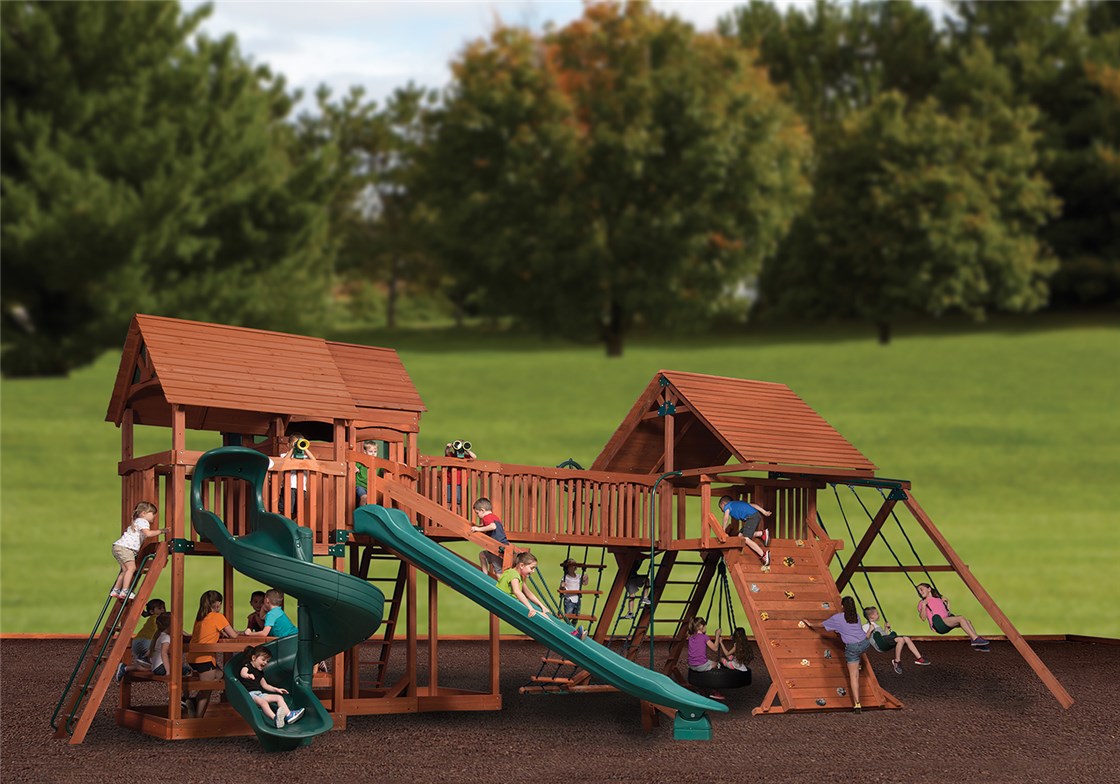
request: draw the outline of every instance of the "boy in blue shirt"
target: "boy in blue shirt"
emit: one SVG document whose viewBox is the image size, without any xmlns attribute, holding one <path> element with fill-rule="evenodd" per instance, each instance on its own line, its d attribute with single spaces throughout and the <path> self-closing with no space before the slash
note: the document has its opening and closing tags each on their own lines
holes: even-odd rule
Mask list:
<svg viewBox="0 0 1120 784">
<path fill-rule="evenodd" d="M 276 589 L 271 589 L 265 593 L 264 603 L 262 608 L 265 614 L 263 628 L 259 631 L 248 629 L 244 632 L 245 635 L 254 636 L 286 637 L 297 633 L 297 628 L 286 615 L 283 608 L 284 594 Z"/>
<path fill-rule="evenodd" d="M 770 516 L 771 512 L 756 504 L 743 501 L 736 501 L 730 496 L 722 496 L 719 501 L 719 507 L 724 513 L 723 525 L 725 530 L 733 519 L 740 522 L 740 531 L 744 540 L 744 545 L 752 549 L 761 560 L 763 566 L 770 566 L 770 552 L 768 548 L 770 541 L 770 531 L 765 525 L 764 516 Z M 756 538 L 761 540 L 762 546 L 755 542 Z M 753 533 L 747 532 L 753 529 Z"/>
</svg>

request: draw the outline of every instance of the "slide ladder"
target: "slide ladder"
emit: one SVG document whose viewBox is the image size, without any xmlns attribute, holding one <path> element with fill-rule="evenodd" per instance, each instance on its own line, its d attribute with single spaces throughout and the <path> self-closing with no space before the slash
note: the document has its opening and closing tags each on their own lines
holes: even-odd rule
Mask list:
<svg viewBox="0 0 1120 784">
<path fill-rule="evenodd" d="M 841 611 L 840 594 L 828 569 L 824 551 L 832 552 L 833 542 L 810 538 L 805 540 L 775 539 L 771 542 L 771 566 L 764 567 L 750 550 L 727 550 L 724 557 L 772 682 L 762 704 L 753 710 L 755 715 L 803 711 L 851 710 L 853 703 L 844 656 L 844 646 L 837 635 L 800 627 L 800 619 L 807 619 L 819 629 L 821 620 Z M 903 704 L 879 686 L 868 656 L 864 654 L 860 679 L 861 703 L 863 708 L 900 708 Z"/>
<path fill-rule="evenodd" d="M 361 556 L 352 572 L 368 582 L 384 584 L 391 589 L 383 599 L 387 610 L 383 615 L 382 627 L 377 658 L 370 663 L 375 669 L 372 679 L 362 680 L 358 671 L 359 662 L 356 653 L 353 661 L 355 670 L 352 674 L 352 696 L 357 697 L 361 688 L 375 689 L 384 686 L 401 610 L 405 600 L 405 592 L 407 583 L 408 565 L 380 546 L 367 544 L 362 550 Z M 370 576 L 371 568 L 374 563 L 388 563 L 396 567 L 392 576 Z"/>
<path fill-rule="evenodd" d="M 242 662 L 241 653 L 231 657 L 224 667 L 226 695 L 231 705 L 245 719 L 267 751 L 285 751 L 309 743 L 313 737 L 331 729 L 334 721 L 312 690 L 315 665 L 367 640 L 381 624 L 384 602 L 382 591 L 362 578 L 313 563 L 312 534 L 289 519 L 264 511 L 262 493 L 269 466 L 268 457 L 254 450 L 240 447 L 224 447 L 206 452 L 196 463 L 191 489 L 192 524 L 201 537 L 213 543 L 227 563 L 238 572 L 298 599 L 298 633 L 266 643 L 273 656 L 264 674 L 270 684 L 288 689 L 287 701 L 291 709 L 303 708 L 307 711 L 299 723 L 277 729 L 264 715 L 237 678 Z M 251 489 L 246 511 L 248 535 L 234 537 L 218 515 L 206 508 L 205 487 L 242 479 Z"/>
<path fill-rule="evenodd" d="M 167 561 L 168 546 L 166 542 L 150 543 L 143 547 L 137 557 L 137 569 L 129 589 L 136 597 L 126 603 L 111 596 L 107 598 L 52 715 L 51 724 L 56 738 L 68 737 L 71 745 L 82 743 L 106 693 L 113 679 L 117 665 L 123 662 L 131 647 L 132 633 Z"/>
<path fill-rule="evenodd" d="M 416 528 L 402 510 L 366 505 L 354 510 L 354 533 L 368 535 L 423 571 L 537 640 L 566 659 L 576 663 L 607 684 L 651 703 L 676 711 L 674 738 L 709 739 L 712 732 L 708 712 L 727 712 L 726 706 L 683 688 L 664 675 L 650 670 L 615 654 L 592 639 L 578 639 L 571 634 L 571 627 L 562 620 L 539 613 L 530 618 L 524 606 L 508 594 L 498 589 L 493 580 L 455 554 L 427 537 Z"/>
</svg>

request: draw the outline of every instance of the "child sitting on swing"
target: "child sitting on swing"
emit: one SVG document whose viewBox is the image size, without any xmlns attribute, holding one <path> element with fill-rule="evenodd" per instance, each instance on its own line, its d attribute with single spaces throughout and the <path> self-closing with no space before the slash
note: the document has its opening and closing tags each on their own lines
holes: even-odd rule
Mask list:
<svg viewBox="0 0 1120 784">
<path fill-rule="evenodd" d="M 951 615 L 948 601 L 942 597 L 938 590 L 927 583 L 921 583 L 916 587 L 921 599 L 918 603 L 917 608 L 919 617 L 928 622 L 931 628 L 939 634 L 945 634 L 958 627 L 964 630 L 970 638 L 973 649 L 980 652 L 990 652 L 990 642 L 976 632 L 970 620 L 963 616 Z"/>
<path fill-rule="evenodd" d="M 915 658 L 915 664 L 921 666 L 927 666 L 931 663 L 921 655 L 913 641 L 909 636 L 899 636 L 892 631 L 889 623 L 885 623 L 886 634 L 883 633 L 883 628 L 878 625 L 880 614 L 876 606 L 869 606 L 864 608 L 863 614 L 867 622 L 863 626 L 863 630 L 871 640 L 873 649 L 882 653 L 893 653 L 892 660 L 892 666 L 896 674 L 902 674 L 901 654 L 904 647 L 909 647 Z"/>
<path fill-rule="evenodd" d="M 749 671 L 748 666 L 753 657 L 753 652 L 751 648 L 744 627 L 736 627 L 729 642 L 725 640 L 720 642 L 720 648 L 722 655 L 720 660 L 723 667 L 740 671 Z"/>
</svg>

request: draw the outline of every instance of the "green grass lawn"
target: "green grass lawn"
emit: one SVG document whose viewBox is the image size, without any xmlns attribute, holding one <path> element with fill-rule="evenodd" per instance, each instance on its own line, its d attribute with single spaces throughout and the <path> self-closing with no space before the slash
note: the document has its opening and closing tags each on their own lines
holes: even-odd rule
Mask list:
<svg viewBox="0 0 1120 784">
<path fill-rule="evenodd" d="M 483 459 L 552 466 L 570 457 L 588 466 L 657 370 L 666 368 L 786 383 L 881 468 L 880 476 L 910 479 L 917 499 L 1003 610 L 1024 633 L 1072 633 L 1120 637 L 1120 620 L 1112 601 L 1120 586 L 1120 540 L 1116 533 L 1120 455 L 1120 319 L 1053 317 L 970 326 L 954 323 L 899 330 L 892 346 L 878 346 L 865 328 L 753 329 L 734 337 L 668 337 L 633 340 L 622 359 L 605 359 L 601 348 L 479 332 L 436 331 L 395 334 L 351 331 L 331 337 L 397 348 L 427 406 L 419 445 L 426 453 L 439 453 L 448 439 L 468 438 Z M 119 527 L 119 433 L 104 417 L 119 360 L 115 352 L 64 380 L 4 380 L 0 388 L 0 629 L 4 632 L 87 632 L 117 569 L 108 549 Z M 919 633 L 912 588 L 903 576 L 879 575 L 873 588 L 897 629 Z M 483 632 L 486 615 L 449 590 L 441 592 L 444 632 Z M 938 587 L 985 632 L 996 629 L 957 578 L 936 574 Z M 191 559 L 187 596 L 220 584 L 217 559 Z M 899 516 L 926 563 L 943 562 L 907 512 Z M 137 455 L 169 448 L 169 433 L 140 428 Z M 845 532 L 839 510 L 829 501 L 822 503 L 822 516 L 833 536 Z M 547 584 L 556 584 L 561 551 L 541 553 Z M 903 560 L 914 559 L 892 520 L 885 531 Z M 854 499 L 844 497 L 844 512 L 862 530 L 867 521 Z M 216 434 L 192 434 L 189 448 L 217 446 Z M 889 552 L 877 545 L 865 563 L 893 564 Z M 859 577 L 854 585 L 864 603 L 871 603 L 871 591 Z"/>
</svg>

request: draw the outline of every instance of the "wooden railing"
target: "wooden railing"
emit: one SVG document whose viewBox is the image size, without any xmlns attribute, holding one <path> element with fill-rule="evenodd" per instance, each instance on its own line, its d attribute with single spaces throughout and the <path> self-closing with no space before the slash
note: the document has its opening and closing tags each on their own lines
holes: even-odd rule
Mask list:
<svg viewBox="0 0 1120 784">
<path fill-rule="evenodd" d="M 274 460 L 263 493 L 263 503 L 266 510 L 282 514 L 311 529 L 316 555 L 324 555 L 336 529 L 349 529 L 356 500 L 355 472 L 357 462 L 366 465 L 372 475 L 379 471 L 392 480 L 410 482 L 416 474 L 406 466 L 357 452 L 346 454 L 347 462 L 322 460 Z M 165 452 L 121 462 L 119 468 L 124 488 L 122 502 L 125 516 L 143 499 L 160 505 L 161 515 L 167 510 L 177 508 L 183 510 L 184 522 L 183 529 L 189 539 L 199 541 L 189 521 L 190 500 L 189 495 L 194 468 L 203 452 L 183 451 L 177 453 Z M 219 478 L 205 481 L 203 489 L 203 506 L 219 515 L 234 535 L 247 535 L 247 513 L 253 492 L 246 481 L 234 478 Z M 171 481 L 176 466 L 185 468 L 184 488 L 174 489 Z M 171 504 L 171 495 L 177 492 L 182 494 L 178 505 Z M 170 521 L 162 518 L 161 524 L 170 528 Z"/>
<path fill-rule="evenodd" d="M 488 497 L 512 541 L 525 542 L 649 546 L 651 513 L 660 520 L 671 504 L 657 504 L 651 492 L 655 477 L 649 476 L 538 467 L 442 457 L 420 457 L 418 493 L 461 517 L 473 520 L 472 505 L 478 498 Z"/>
</svg>

